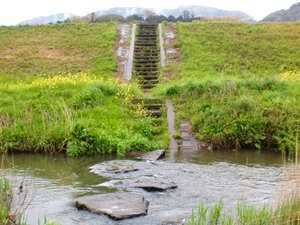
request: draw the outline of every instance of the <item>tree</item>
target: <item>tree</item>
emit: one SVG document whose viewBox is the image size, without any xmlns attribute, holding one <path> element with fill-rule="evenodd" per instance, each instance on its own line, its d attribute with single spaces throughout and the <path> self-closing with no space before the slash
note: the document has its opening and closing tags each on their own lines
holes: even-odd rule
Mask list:
<svg viewBox="0 0 300 225">
<path fill-rule="evenodd" d="M 182 13 L 184 21 L 189 21 L 190 19 L 190 15 L 189 11 L 185 10 L 182 12 Z"/>
<path fill-rule="evenodd" d="M 138 15 L 144 18 L 146 20 L 147 17 L 152 16 L 156 16 L 156 13 L 150 10 L 145 10 L 142 14 Z"/>
<path fill-rule="evenodd" d="M 172 15 L 170 15 L 167 19 L 168 22 L 176 22 L 176 18 Z"/>
<path fill-rule="evenodd" d="M 85 23 L 90 23 L 91 21 L 91 17 L 89 16 L 86 16 L 82 17 L 82 22 Z"/>
<path fill-rule="evenodd" d="M 195 15 L 192 11 L 191 16 L 192 21 L 195 17 Z"/>
<path fill-rule="evenodd" d="M 94 12 L 92 12 L 91 15 L 91 23 L 95 23 L 96 17 L 97 19 L 97 14 Z"/>
<path fill-rule="evenodd" d="M 75 23 L 82 23 L 83 22 L 81 17 L 79 16 L 73 16 L 68 19 L 70 21 L 68 22 Z"/>
<path fill-rule="evenodd" d="M 125 19 L 125 22 L 129 23 L 135 21 L 144 21 L 144 18 L 136 14 L 129 16 Z"/>
<path fill-rule="evenodd" d="M 106 14 L 108 15 L 104 15 L 96 18 L 95 21 L 95 22 L 99 23 L 103 23 L 103 22 L 107 23 L 111 21 L 115 22 L 119 22 L 123 23 L 124 21 L 124 17 L 120 15 L 114 14 Z"/>
<path fill-rule="evenodd" d="M 182 15 L 181 15 L 175 20 L 179 21 L 183 21 L 184 19 Z"/>
</svg>

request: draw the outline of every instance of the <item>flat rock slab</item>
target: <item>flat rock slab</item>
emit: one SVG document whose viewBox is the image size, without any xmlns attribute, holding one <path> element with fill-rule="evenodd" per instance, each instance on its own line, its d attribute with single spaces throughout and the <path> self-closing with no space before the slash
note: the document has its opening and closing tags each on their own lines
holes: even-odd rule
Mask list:
<svg viewBox="0 0 300 225">
<path fill-rule="evenodd" d="M 125 161 L 110 161 L 94 165 L 95 166 L 90 167 L 91 171 L 99 175 L 120 174 L 123 173 L 127 173 L 137 171 L 140 169 L 133 165 L 132 164 L 132 163 L 133 162 L 124 160 Z"/>
<path fill-rule="evenodd" d="M 159 181 L 152 180 L 148 180 L 144 181 L 143 180 L 139 181 L 138 180 L 135 184 L 134 182 L 134 187 L 141 188 L 149 192 L 153 192 L 160 191 L 160 192 L 165 191 L 170 189 L 174 189 L 178 187 L 175 183 L 171 182 Z"/>
<path fill-rule="evenodd" d="M 144 197 L 143 195 L 134 193 L 108 193 L 110 194 L 105 194 L 83 197 L 76 199 L 75 206 L 80 209 L 86 209 L 94 213 L 99 214 L 104 214 L 116 220 L 118 220 L 135 217 L 147 214 L 149 203 Z"/>
<path fill-rule="evenodd" d="M 170 189 L 174 189 L 178 187 L 178 185 L 173 182 L 168 181 L 163 179 L 164 178 L 151 178 L 141 177 L 143 178 L 136 179 L 116 180 L 112 180 L 98 185 L 96 186 L 115 187 L 121 189 L 127 189 L 129 190 L 133 188 L 141 188 L 149 192 L 161 192 L 166 191 Z"/>
<path fill-rule="evenodd" d="M 163 149 L 159 149 L 154 151 L 148 152 L 136 151 L 130 152 L 126 155 L 132 156 L 138 159 L 154 161 L 165 158 L 165 150 Z"/>
</svg>

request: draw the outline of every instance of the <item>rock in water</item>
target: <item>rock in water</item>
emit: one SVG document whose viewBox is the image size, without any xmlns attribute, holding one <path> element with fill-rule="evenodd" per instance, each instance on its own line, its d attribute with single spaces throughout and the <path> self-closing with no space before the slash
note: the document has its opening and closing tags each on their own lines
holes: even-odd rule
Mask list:
<svg viewBox="0 0 300 225">
<path fill-rule="evenodd" d="M 161 191 L 165 191 L 170 189 L 174 189 L 178 187 L 179 186 L 172 182 L 157 181 L 154 179 L 152 180 L 145 180 L 137 181 L 134 185 L 134 187 L 141 188 L 149 192 Z"/>
<path fill-rule="evenodd" d="M 132 156 L 138 159 L 154 161 L 165 158 L 165 150 L 163 149 L 158 149 L 158 150 L 147 152 L 137 151 L 129 152 L 128 155 L 131 156 Z"/>
<path fill-rule="evenodd" d="M 122 161 L 113 161 L 105 162 L 98 164 L 95 165 L 89 168 L 92 170 L 90 171 L 102 176 L 106 176 L 110 174 L 119 174 L 132 172 L 137 171 L 140 169 L 138 168 L 133 165 L 132 166 L 132 161 L 124 160 Z"/>
<path fill-rule="evenodd" d="M 80 209 L 86 209 L 94 213 L 99 214 L 103 214 L 107 215 L 112 218 L 118 220 L 135 217 L 147 214 L 149 203 L 144 197 L 143 195 L 134 193 L 111 193 L 105 194 L 90 196 L 82 197 L 76 200 L 75 206 Z"/>
</svg>

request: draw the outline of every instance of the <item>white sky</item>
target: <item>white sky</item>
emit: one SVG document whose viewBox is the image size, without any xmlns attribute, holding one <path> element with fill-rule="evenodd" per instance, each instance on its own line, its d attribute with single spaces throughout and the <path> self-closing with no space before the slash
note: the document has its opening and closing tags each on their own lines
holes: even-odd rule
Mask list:
<svg viewBox="0 0 300 225">
<path fill-rule="evenodd" d="M 21 21 L 41 16 L 47 16 L 59 13 L 73 13 L 82 16 L 94 11 L 105 10 L 115 7 L 126 7 L 130 6 L 156 8 L 164 8 L 173 9 L 185 5 L 201 5 L 210 7 L 214 7 L 225 10 L 239 10 L 253 16 L 255 20 L 261 20 L 267 15 L 275 11 L 282 9 L 288 9 L 293 4 L 297 3 L 300 0 L 287 0 L 283 1 L 271 0 L 250 0 L 246 1 L 236 0 L 186 0 L 185 1 L 179 0 L 172 0 L 168 1 L 158 0 L 151 0 L 149 1 L 141 0 L 86 0 L 82 1 L 58 0 L 45 1 L 39 0 L 0 0 L 0 25 L 15 25 Z"/>
</svg>

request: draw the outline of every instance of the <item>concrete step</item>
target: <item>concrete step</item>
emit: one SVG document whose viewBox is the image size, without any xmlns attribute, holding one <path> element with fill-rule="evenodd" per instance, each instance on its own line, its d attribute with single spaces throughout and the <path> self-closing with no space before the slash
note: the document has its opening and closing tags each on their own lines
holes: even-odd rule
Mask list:
<svg viewBox="0 0 300 225">
<path fill-rule="evenodd" d="M 138 86 L 142 87 L 140 88 L 147 89 L 151 89 L 157 86 L 156 84 L 143 84 Z"/>
<path fill-rule="evenodd" d="M 138 80 L 138 83 L 141 84 L 155 84 L 159 83 L 159 80 L 157 79 L 150 79 L 152 80 L 148 79 L 150 80 Z"/>
<path fill-rule="evenodd" d="M 133 63 L 143 64 L 156 63 L 160 61 L 159 59 L 147 59 L 149 60 L 143 59 L 138 59 L 133 61 L 135 62 Z"/>
<path fill-rule="evenodd" d="M 137 107 L 142 106 L 143 108 L 152 109 L 160 109 L 160 108 L 165 106 L 165 104 L 133 104 L 129 106 L 133 107 Z"/>
<path fill-rule="evenodd" d="M 160 59 L 159 56 L 134 56 L 134 59 L 137 60 L 150 60 L 148 59 L 153 60 L 159 60 Z"/>
<path fill-rule="evenodd" d="M 159 76 L 157 75 L 142 75 L 140 74 L 135 77 L 139 79 L 144 79 L 145 81 L 150 80 L 154 80 L 158 79 Z"/>
</svg>

